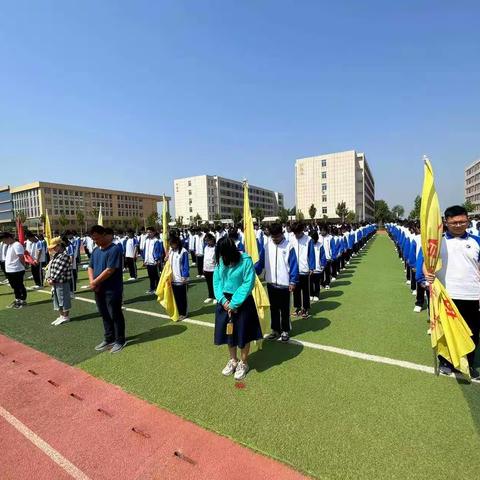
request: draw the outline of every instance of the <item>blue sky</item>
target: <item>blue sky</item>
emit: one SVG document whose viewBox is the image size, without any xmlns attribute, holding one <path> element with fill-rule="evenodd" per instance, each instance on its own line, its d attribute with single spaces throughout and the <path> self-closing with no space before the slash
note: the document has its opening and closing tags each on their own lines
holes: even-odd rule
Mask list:
<svg viewBox="0 0 480 480">
<path fill-rule="evenodd" d="M 436 173 L 441 205 L 462 202 L 464 167 L 480 157 L 480 4 L 477 0 L 332 1 L 269 0 L 167 1 L 24 1 L 0 2 L 0 184 L 18 185 L 35 179 L 148 192 L 173 194 L 173 178 L 201 174 L 219 174 L 285 192 L 287 206 L 294 205 L 294 160 L 305 156 L 354 149 L 365 152 L 376 181 L 376 197 L 385 199 L 391 206 L 399 202 L 409 211 L 422 184 L 422 154 L 429 154 Z"/>
</svg>

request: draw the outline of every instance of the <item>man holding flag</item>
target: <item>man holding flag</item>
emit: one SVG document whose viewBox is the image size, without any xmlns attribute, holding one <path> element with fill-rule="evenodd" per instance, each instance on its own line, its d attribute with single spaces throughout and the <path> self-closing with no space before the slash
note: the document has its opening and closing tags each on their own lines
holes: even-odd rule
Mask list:
<svg viewBox="0 0 480 480">
<path fill-rule="evenodd" d="M 435 368 L 437 364 L 437 354 L 440 361 L 440 372 L 447 375 L 452 374 L 452 367 L 458 370 L 468 377 L 478 378 L 478 373 L 473 368 L 475 345 L 471 338 L 472 332 L 462 317 L 463 313 L 476 329 L 476 338 L 478 342 L 478 332 L 480 285 L 479 262 L 480 258 L 480 240 L 475 237 L 469 237 L 466 233 L 468 218 L 466 210 L 462 207 L 450 207 L 444 212 L 448 231 L 443 239 L 443 227 L 438 198 L 435 187 L 433 170 L 428 158 L 424 156 L 424 179 L 421 203 L 421 237 L 422 249 L 417 260 L 429 285 L 430 297 L 430 320 L 431 342 L 435 357 Z M 471 361 L 470 368 L 467 358 L 468 353 Z"/>
<path fill-rule="evenodd" d="M 465 208 L 461 206 L 452 206 L 445 211 L 444 216 L 447 229 L 442 242 L 440 251 L 441 269 L 435 274 L 424 271 L 427 280 L 431 285 L 437 277 L 445 287 L 453 303 L 449 303 L 447 298 L 444 302 L 447 314 L 454 319 L 456 313 L 453 307 L 454 305 L 470 329 L 475 347 L 467 356 L 471 378 L 480 378 L 480 373 L 474 368 L 475 350 L 479 342 L 480 316 L 480 238 L 467 232 L 469 224 L 468 214 Z M 447 375 L 452 373 L 452 362 L 440 355 L 440 372 Z"/>
</svg>

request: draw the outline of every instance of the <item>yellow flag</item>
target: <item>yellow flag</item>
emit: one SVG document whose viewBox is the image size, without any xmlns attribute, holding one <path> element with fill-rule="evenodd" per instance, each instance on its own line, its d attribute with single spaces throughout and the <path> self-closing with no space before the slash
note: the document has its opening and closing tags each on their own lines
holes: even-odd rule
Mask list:
<svg viewBox="0 0 480 480">
<path fill-rule="evenodd" d="M 259 261 L 259 255 L 257 241 L 253 225 L 253 221 L 249 204 L 248 187 L 247 182 L 244 182 L 244 205 L 243 210 L 245 251 L 251 257 L 254 264 Z M 269 327 L 268 323 L 265 317 L 265 309 L 270 306 L 268 296 L 257 274 L 256 276 L 255 285 L 252 294 L 256 305 L 262 331 L 263 335 L 268 331 Z"/>
<path fill-rule="evenodd" d="M 163 197 L 163 208 L 162 215 L 163 237 L 163 244 L 165 252 L 165 255 L 168 255 L 168 232 L 167 211 L 167 204 L 166 199 L 164 194 Z"/>
<path fill-rule="evenodd" d="M 472 333 L 449 296 L 445 288 L 437 278 L 434 282 L 430 287 L 430 322 L 432 347 L 436 353 L 446 359 L 458 370 L 470 377 L 468 361 L 466 355 L 476 348 L 471 338 Z M 440 256 L 443 233 L 443 226 L 438 198 L 435 188 L 433 170 L 429 161 L 425 156 L 424 161 L 424 182 L 422 191 L 421 210 L 421 240 L 426 270 L 431 273 L 438 272 L 441 268 L 441 261 Z"/>
<path fill-rule="evenodd" d="M 50 244 L 52 239 L 52 234 L 50 222 L 47 208 L 45 211 L 45 216 L 44 233 L 45 239 L 47 242 L 47 248 Z"/>
<path fill-rule="evenodd" d="M 97 224 L 101 226 L 103 226 L 103 218 L 102 211 L 102 207 L 100 204 L 100 207 L 98 215 L 98 219 Z"/>
<path fill-rule="evenodd" d="M 164 266 L 159 282 L 156 292 L 157 297 L 157 301 L 165 308 L 166 312 L 172 321 L 176 322 L 179 318 L 179 314 L 177 306 L 175 300 L 172 286 L 171 282 L 172 274 L 172 268 L 169 260 L 167 260 Z"/>
</svg>

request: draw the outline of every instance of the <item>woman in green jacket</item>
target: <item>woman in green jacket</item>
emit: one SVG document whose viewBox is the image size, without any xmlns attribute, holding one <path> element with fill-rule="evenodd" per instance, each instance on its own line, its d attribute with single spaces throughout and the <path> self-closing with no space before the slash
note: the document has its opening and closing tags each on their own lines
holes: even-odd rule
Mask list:
<svg viewBox="0 0 480 480">
<path fill-rule="evenodd" d="M 254 300 L 251 293 L 254 287 L 256 275 L 252 259 L 248 254 L 239 252 L 233 240 L 229 238 L 223 238 L 218 242 L 216 254 L 217 264 L 214 273 L 214 291 L 217 302 L 216 311 L 214 340 L 216 345 L 228 344 L 230 358 L 222 374 L 227 376 L 233 374 L 236 380 L 244 379 L 249 369 L 248 362 L 250 342 L 262 338 L 262 334 L 257 311 Z M 240 350 L 240 361 L 237 355 L 237 346 Z"/>
</svg>

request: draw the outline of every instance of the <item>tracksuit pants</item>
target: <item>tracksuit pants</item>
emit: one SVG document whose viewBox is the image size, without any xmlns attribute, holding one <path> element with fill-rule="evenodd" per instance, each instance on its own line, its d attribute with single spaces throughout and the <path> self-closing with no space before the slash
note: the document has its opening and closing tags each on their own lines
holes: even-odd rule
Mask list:
<svg viewBox="0 0 480 480">
<path fill-rule="evenodd" d="M 294 306 L 297 312 L 301 310 L 308 311 L 310 308 L 310 274 L 299 274 L 299 282 L 294 291 Z"/>
<path fill-rule="evenodd" d="M 270 302 L 271 322 L 271 330 L 277 332 L 288 332 L 291 330 L 290 313 L 290 292 L 288 287 L 278 287 L 271 284 L 267 284 L 267 290 Z"/>
</svg>

